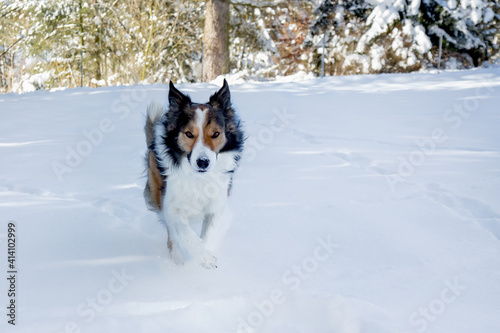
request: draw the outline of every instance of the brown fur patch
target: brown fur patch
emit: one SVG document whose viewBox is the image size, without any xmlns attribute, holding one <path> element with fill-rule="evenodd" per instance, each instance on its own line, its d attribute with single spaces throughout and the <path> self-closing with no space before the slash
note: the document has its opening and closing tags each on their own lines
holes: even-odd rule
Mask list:
<svg viewBox="0 0 500 333">
<path fill-rule="evenodd" d="M 190 122 L 183 130 L 179 135 L 177 139 L 179 147 L 184 151 L 189 154 L 192 151 L 195 144 L 200 134 L 199 132 L 200 132 L 198 128 L 194 122 Z M 191 132 L 193 136 L 193 138 L 189 138 L 186 136 L 186 132 Z"/>
<path fill-rule="evenodd" d="M 158 167 L 156 158 L 154 152 L 148 149 L 148 155 L 147 159 L 148 165 L 147 174 L 148 172 L 148 177 L 146 186 L 145 191 L 145 195 L 150 209 L 156 211 L 161 211 L 162 209 L 163 198 L 165 193 L 165 185 L 162 176 Z"/>
<path fill-rule="evenodd" d="M 204 132 L 203 143 L 213 151 L 218 152 L 223 148 L 227 141 L 223 129 L 218 126 L 215 122 L 211 122 L 207 125 L 208 117 L 206 117 L 206 123 L 205 121 L 203 132 Z M 217 132 L 221 134 L 216 138 L 211 137 Z"/>
</svg>

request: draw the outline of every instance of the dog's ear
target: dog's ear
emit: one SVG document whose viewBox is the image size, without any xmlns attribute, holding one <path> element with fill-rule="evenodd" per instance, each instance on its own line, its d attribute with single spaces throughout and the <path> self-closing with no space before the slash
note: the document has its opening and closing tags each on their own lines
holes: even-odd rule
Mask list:
<svg viewBox="0 0 500 333">
<path fill-rule="evenodd" d="M 217 92 L 210 97 L 209 104 L 210 104 L 215 108 L 219 108 L 223 111 L 225 111 L 230 107 L 231 103 L 231 98 L 228 84 L 226 80 L 227 79 L 224 79 L 222 88 Z"/>
<path fill-rule="evenodd" d="M 178 118 L 182 109 L 191 103 L 191 100 L 189 96 L 185 95 L 178 90 L 170 80 L 169 89 L 169 110 L 166 116 L 167 124 L 167 131 L 171 131 L 175 129 L 177 125 Z"/>
<path fill-rule="evenodd" d="M 169 106 L 170 110 L 174 111 L 178 111 L 184 106 L 190 103 L 191 103 L 190 97 L 183 94 L 176 88 L 175 87 L 171 80 L 170 82 L 169 87 Z"/>
</svg>

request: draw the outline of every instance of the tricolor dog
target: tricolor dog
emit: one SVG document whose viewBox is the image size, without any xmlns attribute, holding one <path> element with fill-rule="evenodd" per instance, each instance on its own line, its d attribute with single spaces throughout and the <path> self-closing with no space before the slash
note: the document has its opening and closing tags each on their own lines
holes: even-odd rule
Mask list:
<svg viewBox="0 0 500 333">
<path fill-rule="evenodd" d="M 201 104 L 192 102 L 189 96 L 182 94 L 170 81 L 169 96 L 169 106 L 167 112 L 163 106 L 152 104 L 148 107 L 145 129 L 148 149 L 146 157 L 147 169 L 147 182 L 144 192 L 145 199 L 149 209 L 157 213 L 161 222 L 165 224 L 168 232 L 168 247 L 173 261 L 180 264 L 190 260 L 196 260 L 206 268 L 216 268 L 216 258 L 205 246 L 214 226 L 222 215 L 231 187 L 232 180 L 242 152 L 244 137 L 239 120 L 232 106 L 228 84 L 225 79 L 222 88 L 211 96 L 208 103 Z M 197 234 L 190 225 L 198 221 L 202 221 L 201 235 Z"/>
</svg>

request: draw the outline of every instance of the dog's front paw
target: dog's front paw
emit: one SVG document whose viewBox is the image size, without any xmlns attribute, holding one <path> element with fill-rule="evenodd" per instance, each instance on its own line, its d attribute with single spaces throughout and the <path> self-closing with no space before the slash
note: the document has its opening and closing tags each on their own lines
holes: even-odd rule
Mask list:
<svg viewBox="0 0 500 333">
<path fill-rule="evenodd" d="M 210 251 L 206 251 L 206 252 L 202 257 L 200 261 L 200 264 L 204 267 L 208 269 L 212 269 L 217 268 L 216 263 L 217 263 L 217 259 L 216 258 Z"/>
</svg>

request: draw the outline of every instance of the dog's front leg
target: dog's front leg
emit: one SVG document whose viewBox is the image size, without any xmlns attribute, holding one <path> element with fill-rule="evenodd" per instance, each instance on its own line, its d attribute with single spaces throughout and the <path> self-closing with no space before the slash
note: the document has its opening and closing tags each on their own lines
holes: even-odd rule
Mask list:
<svg viewBox="0 0 500 333">
<path fill-rule="evenodd" d="M 213 233 L 214 228 L 217 222 L 220 218 L 221 214 L 217 213 L 208 213 L 204 218 L 202 226 L 201 234 L 200 236 L 203 241 L 207 244 L 211 237 Z"/>
<path fill-rule="evenodd" d="M 186 261 L 192 259 L 198 260 L 200 264 L 206 268 L 216 268 L 216 257 L 207 249 L 203 240 L 199 237 L 196 234 L 189 224 L 189 220 L 185 217 L 172 211 L 166 211 L 165 220 L 167 227 L 167 231 L 169 235 L 170 247 L 172 260 L 178 264 L 182 264 Z"/>
</svg>

